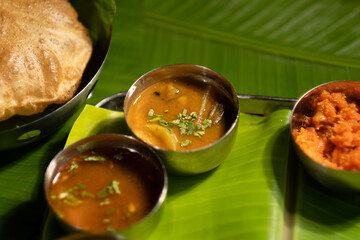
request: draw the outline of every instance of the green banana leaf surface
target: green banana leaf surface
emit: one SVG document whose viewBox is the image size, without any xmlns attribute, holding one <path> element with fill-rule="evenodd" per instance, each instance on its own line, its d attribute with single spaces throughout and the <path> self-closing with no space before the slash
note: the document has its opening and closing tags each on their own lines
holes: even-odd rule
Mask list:
<svg viewBox="0 0 360 240">
<path fill-rule="evenodd" d="M 54 239 L 63 234 L 56 222 L 52 222 L 44 196 L 43 185 L 44 172 L 51 159 L 69 143 L 90 135 L 102 132 L 123 132 L 122 114 L 95 108 L 97 102 L 115 93 L 127 90 L 134 81 L 149 70 L 165 65 L 177 63 L 199 64 L 217 71 L 231 82 L 239 94 L 244 94 L 296 98 L 317 85 L 334 80 L 360 80 L 360 2 L 356 0 L 223 0 L 173 0 L 169 1 L 151 0 L 116 0 L 116 14 L 112 27 L 112 41 L 108 57 L 91 97 L 83 107 L 52 135 L 30 145 L 0 153 L 0 239 Z M 190 177 L 170 176 L 168 194 L 160 222 L 148 239 L 267 239 L 275 240 L 360 239 L 360 193 L 342 194 L 333 192 L 322 187 L 305 172 L 294 153 L 290 139 L 289 122 L 290 110 L 283 109 L 261 116 L 241 113 L 237 139 L 231 153 L 218 168 L 207 173 Z M 98 127 L 101 121 L 111 122 L 106 128 Z M 95 27 L 92 33 L 95 40 L 97 31 Z M 101 5 L 106 0 L 93 2 Z M 107 22 L 113 21 L 109 15 Z M 106 3 L 102 9 L 106 12 Z"/>
</svg>

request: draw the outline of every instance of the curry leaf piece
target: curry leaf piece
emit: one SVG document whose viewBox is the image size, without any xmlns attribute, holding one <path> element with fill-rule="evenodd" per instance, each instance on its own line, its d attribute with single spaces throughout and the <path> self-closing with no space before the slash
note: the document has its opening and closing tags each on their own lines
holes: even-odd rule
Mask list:
<svg viewBox="0 0 360 240">
<path fill-rule="evenodd" d="M 97 197 L 102 198 L 104 198 L 108 196 L 107 189 L 107 187 L 106 187 L 102 189 L 101 189 L 99 193 L 98 192 Z"/>
<path fill-rule="evenodd" d="M 191 140 L 187 139 L 183 141 L 181 141 L 179 142 L 181 146 L 181 147 L 185 147 L 191 144 L 193 142 Z"/>
<path fill-rule="evenodd" d="M 120 194 L 121 193 L 119 187 L 119 182 L 115 180 L 113 182 L 112 180 L 111 186 L 114 190 L 116 194 Z"/>
</svg>

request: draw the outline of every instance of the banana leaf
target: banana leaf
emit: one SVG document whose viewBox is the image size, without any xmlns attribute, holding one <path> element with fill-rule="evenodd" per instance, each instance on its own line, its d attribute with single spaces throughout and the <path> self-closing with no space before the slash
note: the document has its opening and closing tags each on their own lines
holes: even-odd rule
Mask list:
<svg viewBox="0 0 360 240">
<path fill-rule="evenodd" d="M 174 0 L 170 1 L 150 0 L 116 1 L 117 12 L 112 28 L 112 41 L 109 55 L 97 85 L 87 103 L 91 105 L 112 94 L 127 90 L 136 79 L 153 68 L 174 63 L 190 63 L 206 66 L 225 76 L 234 86 L 238 93 L 282 97 L 296 98 L 316 85 L 335 80 L 360 80 L 360 4 L 355 0 L 273 0 L 228 0 L 224 1 L 210 0 Z M 360 239 L 360 194 L 356 193 L 346 195 L 332 192 L 321 186 L 304 171 L 293 151 L 289 138 L 288 122 L 289 110 L 278 110 L 266 116 L 242 115 L 237 140 L 232 152 L 219 168 L 207 173 L 192 177 L 169 177 L 169 192 L 161 220 L 148 239 L 292 239 L 296 240 L 315 239 Z M 0 164 L 0 239 L 39 239 L 44 230 L 61 234 L 56 223 L 44 225 L 49 218 L 42 185 L 44 170 L 54 155 L 64 147 L 67 140 L 72 141 L 68 135 L 80 127 L 87 129 L 86 134 L 92 134 L 96 119 L 79 125 L 85 115 L 92 119 L 91 106 L 87 106 L 84 110 L 80 111 L 54 134 L 30 146 L 2 153 Z"/>
<path fill-rule="evenodd" d="M 289 110 L 279 110 L 267 118 L 242 114 L 240 124 L 242 128 L 238 132 L 237 141 L 234 148 L 224 164 L 214 171 L 196 176 L 188 177 L 170 176 L 168 197 L 161 221 L 156 231 L 153 231 L 150 239 L 180 239 L 184 238 L 205 239 L 221 238 L 225 236 L 230 239 L 241 237 L 247 238 L 257 234 L 262 239 L 268 236 L 277 239 L 282 235 L 283 199 L 285 183 L 287 148 L 282 142 L 288 142 L 289 134 L 286 125 L 289 115 Z M 125 122 L 122 113 L 110 111 L 87 105 L 74 124 L 66 142 L 66 146 L 85 137 L 103 133 L 122 133 L 126 132 Z M 44 229 L 43 239 L 52 239 L 66 235 L 61 229 L 53 227 L 56 221 L 54 217 L 50 215 Z M 263 150 L 254 152 L 250 150 L 252 145 L 257 146 L 260 140 L 266 146 Z M 230 231 L 224 231 L 225 227 Z M 221 227 L 222 231 L 217 232 Z M 261 213 L 258 217 L 256 213 Z M 260 230 L 257 225 L 261 225 Z M 189 230 L 184 232 L 184 228 Z"/>
</svg>

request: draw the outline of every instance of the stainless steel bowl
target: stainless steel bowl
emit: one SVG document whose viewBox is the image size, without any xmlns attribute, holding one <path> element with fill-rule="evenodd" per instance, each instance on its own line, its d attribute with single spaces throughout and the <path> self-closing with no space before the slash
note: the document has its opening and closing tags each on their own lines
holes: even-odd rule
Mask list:
<svg viewBox="0 0 360 240">
<path fill-rule="evenodd" d="M 183 151 L 172 151 L 163 149 L 156 146 L 152 146 L 162 158 L 169 173 L 180 175 L 193 175 L 209 171 L 220 165 L 230 152 L 236 137 L 240 110 L 237 94 L 232 86 L 224 77 L 210 69 L 202 66 L 187 64 L 178 64 L 174 65 L 170 65 L 158 68 L 147 73 L 139 78 L 131 87 L 127 93 L 124 102 L 124 109 L 125 121 L 130 106 L 143 90 L 154 83 L 164 80 L 174 78 L 186 78 L 192 81 L 204 82 L 213 86 L 225 97 L 229 100 L 229 106 L 226 106 L 226 113 L 229 124 L 228 124 L 226 132 L 223 137 L 214 143 L 199 149 Z"/>
<path fill-rule="evenodd" d="M 332 190 L 344 192 L 349 191 L 360 191 L 360 171 L 338 170 L 327 167 L 313 160 L 307 155 L 302 150 L 296 142 L 292 133 L 292 140 L 298 156 L 308 172 L 318 181 L 324 186 Z M 331 92 L 343 92 L 346 94 L 347 98 L 360 104 L 360 82 L 356 81 L 335 81 L 318 86 L 305 93 L 297 102 L 294 107 L 292 112 L 291 131 L 298 128 L 300 124 L 297 119 L 296 115 L 309 115 L 311 112 L 311 101 L 313 97 L 319 95 L 324 90 Z"/>
<path fill-rule="evenodd" d="M 109 232 L 108 235 L 103 234 L 103 239 L 109 239 L 112 237 L 115 239 L 145 239 L 152 231 L 160 220 L 163 204 L 167 195 L 168 185 L 168 181 L 167 172 L 163 163 L 154 150 L 147 145 L 133 137 L 119 134 L 101 134 L 85 138 L 72 144 L 57 154 L 49 164 L 45 173 L 44 184 L 45 193 L 48 203 L 49 203 L 48 195 L 50 186 L 59 170 L 70 160 L 81 153 L 90 150 L 103 147 L 125 148 L 131 151 L 137 152 L 146 157 L 156 165 L 161 173 L 163 178 L 163 182 L 162 189 L 156 204 L 152 209 L 143 219 L 136 223 L 125 229 Z M 98 235 L 82 231 L 80 228 L 71 225 L 60 218 L 58 219 L 66 231 L 72 235 L 67 236 L 70 239 L 75 239 L 78 237 L 85 236 L 87 240 L 92 236 L 95 240 Z"/>
<path fill-rule="evenodd" d="M 70 1 L 79 14 L 79 19 L 89 30 L 93 43 L 93 53 L 89 62 L 83 74 L 80 86 L 73 98 L 64 104 L 60 105 L 51 105 L 46 108 L 44 112 L 30 116 L 15 116 L 5 121 L 0 122 L 0 151 L 8 150 L 14 148 L 20 147 L 38 140 L 50 134 L 56 130 L 80 108 L 85 102 L 95 85 L 98 79 L 108 53 L 111 39 L 111 31 L 112 23 L 115 13 L 115 2 L 111 0 L 102 6 L 93 1 L 74 1 Z M 101 8 L 108 4 L 108 9 Z"/>
</svg>

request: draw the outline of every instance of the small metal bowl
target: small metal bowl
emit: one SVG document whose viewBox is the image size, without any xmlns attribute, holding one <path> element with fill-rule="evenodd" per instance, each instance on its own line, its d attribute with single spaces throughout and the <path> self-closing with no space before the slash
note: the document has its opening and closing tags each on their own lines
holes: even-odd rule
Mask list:
<svg viewBox="0 0 360 240">
<path fill-rule="evenodd" d="M 70 224 L 58 216 L 50 204 L 49 193 L 50 187 L 57 174 L 67 162 L 76 156 L 86 151 L 104 147 L 111 148 L 121 148 L 136 152 L 144 156 L 156 166 L 163 178 L 163 185 L 157 201 L 149 213 L 139 221 L 124 229 L 111 231 L 102 235 L 109 237 L 105 239 L 112 237 L 115 239 L 145 239 L 151 232 L 159 222 L 162 210 L 162 207 L 166 197 L 168 188 L 168 179 L 166 170 L 164 165 L 154 150 L 147 145 L 133 137 L 119 134 L 101 134 L 85 138 L 72 144 L 57 154 L 51 161 L 46 170 L 44 180 L 44 186 L 46 198 L 51 210 L 52 210 L 62 226 L 67 233 L 74 237 L 84 235 L 88 237 L 91 236 L 97 237 L 99 234 L 84 231 L 78 227 Z"/>
<path fill-rule="evenodd" d="M 140 77 L 130 88 L 126 95 L 124 103 L 124 113 L 126 121 L 129 108 L 134 101 L 141 93 L 145 89 L 151 85 L 161 81 L 174 78 L 178 79 L 185 78 L 195 82 L 202 82 L 213 86 L 225 97 L 229 100 L 229 105 L 226 109 L 226 115 L 229 122 L 226 132 L 222 138 L 211 144 L 199 149 L 180 151 L 172 151 L 163 149 L 156 146 L 152 146 L 162 158 L 169 173 L 177 175 L 193 175 L 209 171 L 219 166 L 230 152 L 234 143 L 237 133 L 238 122 L 240 109 L 237 94 L 233 87 L 224 77 L 210 69 L 202 66 L 187 64 L 176 64 L 158 68 L 147 73 Z"/>
<path fill-rule="evenodd" d="M 310 116 L 311 110 L 311 102 L 314 96 L 318 96 L 323 90 L 327 90 L 329 92 L 344 92 L 347 98 L 360 104 L 360 82 L 354 81 L 336 81 L 323 84 L 312 89 L 305 93 L 297 102 L 292 110 L 290 127 L 291 129 L 292 140 L 297 154 L 307 171 L 319 182 L 324 186 L 329 189 L 340 192 L 356 191 L 360 191 L 360 171 L 340 170 L 327 167 L 315 161 L 305 154 L 296 142 L 292 131 L 299 128 L 300 124 L 297 116 L 305 115 Z"/>
</svg>

